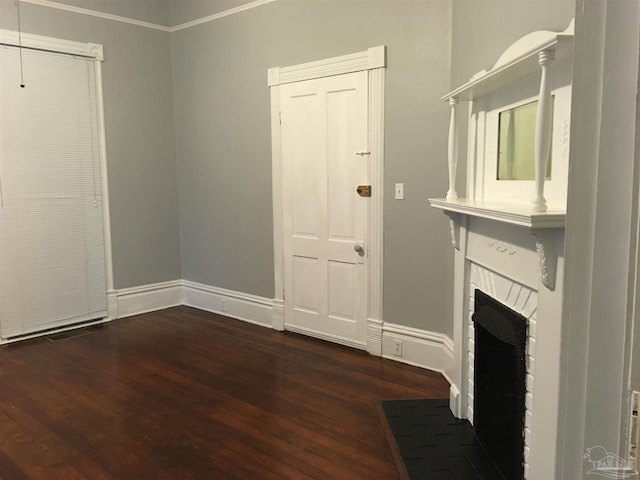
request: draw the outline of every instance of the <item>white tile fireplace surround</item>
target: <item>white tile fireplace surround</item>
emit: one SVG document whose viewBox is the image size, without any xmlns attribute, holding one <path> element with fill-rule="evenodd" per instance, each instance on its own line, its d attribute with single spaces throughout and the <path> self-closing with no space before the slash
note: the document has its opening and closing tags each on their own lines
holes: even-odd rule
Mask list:
<svg viewBox="0 0 640 480">
<path fill-rule="evenodd" d="M 527 319 L 526 380 L 524 474 L 528 480 L 553 479 L 555 464 L 559 391 L 559 369 L 560 351 L 564 228 L 532 229 L 526 226 L 504 223 L 471 215 L 449 212 L 455 251 L 455 292 L 456 304 L 454 314 L 454 368 L 450 373 L 451 381 L 450 402 L 452 411 L 460 418 L 468 418 L 473 424 L 474 341 L 473 313 L 475 289 L 480 290 Z M 548 288 L 545 284 L 554 283 L 553 289 Z M 548 277 L 549 270 L 554 272 L 553 278 Z"/>
</svg>

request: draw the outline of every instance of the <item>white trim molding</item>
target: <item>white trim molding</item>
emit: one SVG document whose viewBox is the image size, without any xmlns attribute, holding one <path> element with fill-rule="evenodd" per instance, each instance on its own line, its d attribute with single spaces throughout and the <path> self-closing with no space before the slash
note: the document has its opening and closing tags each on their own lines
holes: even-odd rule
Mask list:
<svg viewBox="0 0 640 480">
<path fill-rule="evenodd" d="M 173 31 L 170 27 L 149 22 L 144 21 L 122 16 L 74 6 L 47 0 L 19 0 L 23 3 L 27 3 L 46 7 L 95 17 L 134 25 L 167 32 Z"/>
<path fill-rule="evenodd" d="M 282 67 L 274 67 L 268 69 L 268 86 L 273 87 L 284 84 L 313 79 L 367 70 L 380 69 L 386 68 L 386 46 L 377 46 L 364 51 L 297 65 Z"/>
<path fill-rule="evenodd" d="M 365 342 L 359 342 L 325 333 L 325 332 L 302 327 L 294 325 L 286 325 L 286 331 L 288 331 L 315 338 L 329 342 L 357 349 L 366 351 L 367 345 Z"/>
<path fill-rule="evenodd" d="M 181 305 L 185 305 L 268 328 L 284 331 L 284 308 L 281 300 L 274 300 L 259 296 L 212 286 L 186 280 L 176 280 L 111 291 L 115 305 L 109 304 L 110 318 L 123 318 Z M 371 354 L 440 373 L 452 384 L 448 374 L 453 363 L 453 342 L 447 335 L 385 322 L 368 318 L 366 344 L 345 341 L 322 333 L 287 327 L 288 331 L 305 335 L 362 350 L 366 349 Z M 402 356 L 393 355 L 395 339 L 403 341 Z M 278 321 L 282 321 L 282 328 L 278 328 Z M 111 311 L 117 312 L 112 316 Z"/>
<path fill-rule="evenodd" d="M 273 309 L 273 316 L 272 325 L 273 329 L 280 331 L 284 331 L 285 327 L 284 322 L 284 301 L 279 299 L 272 299 Z"/>
<path fill-rule="evenodd" d="M 109 320 L 113 320 L 118 318 L 118 302 L 117 291 L 113 289 L 107 289 L 107 315 Z"/>
<path fill-rule="evenodd" d="M 638 142 L 637 131 L 638 54 L 640 14 L 637 2 L 576 0 L 576 37 L 573 68 L 573 97 L 578 100 L 572 106 L 566 236 L 566 270 L 562 311 L 560 397 L 555 479 L 588 478 L 595 464 L 583 460 L 584 453 L 595 445 L 603 445 L 610 452 L 626 460 L 630 385 L 627 368 L 632 360 L 629 341 L 633 338 L 632 321 L 635 313 L 630 307 L 634 300 L 634 233 L 638 204 Z M 612 169 L 611 158 L 617 159 Z"/>
<path fill-rule="evenodd" d="M 171 27 L 169 31 L 173 32 L 181 30 L 202 24 L 251 9 L 276 1 L 277 0 L 257 0 L 220 12 L 208 16 Z"/>
<path fill-rule="evenodd" d="M 373 355 L 378 356 L 382 356 L 382 341 L 383 321 L 371 318 L 367 318 L 367 352 Z"/>
<path fill-rule="evenodd" d="M 47 330 L 45 332 L 39 331 L 6 339 L 0 338 L 0 345 L 5 345 L 31 339 L 37 338 L 46 335 L 52 335 L 64 332 L 98 325 L 109 322 L 111 319 L 103 318 L 102 318 L 80 322 L 69 325 L 60 326 L 60 327 Z"/>
<path fill-rule="evenodd" d="M 272 300 L 255 295 L 234 291 L 186 280 L 170 281 L 117 290 L 113 292 L 115 296 L 115 306 L 110 301 L 109 308 L 110 318 L 123 318 L 177 306 L 184 305 L 271 328 L 272 318 L 274 307 Z"/>
<path fill-rule="evenodd" d="M 448 374 L 454 361 L 453 341 L 445 334 L 384 322 L 382 326 L 382 357 L 441 373 L 447 380 L 451 384 Z M 394 355 L 396 339 L 402 342 L 401 355 Z"/>
<path fill-rule="evenodd" d="M 0 32 L 0 44 L 22 47 L 80 56 L 96 59 L 98 61 L 104 61 L 103 46 L 95 43 L 87 43 L 68 40 L 57 38 L 1 29 Z"/>
<path fill-rule="evenodd" d="M 384 178 L 384 109 L 386 68 L 376 68 L 368 71 L 369 89 L 369 169 L 369 179 L 374 193 L 370 199 L 369 205 L 368 238 L 369 250 L 368 280 L 367 351 L 373 355 L 380 356 L 382 352 L 382 341 L 381 332 L 373 334 L 378 325 L 382 325 L 383 311 L 383 236 Z M 384 47 L 372 48 L 369 52 L 375 51 L 377 58 L 384 57 L 383 63 L 374 62 L 370 64 L 386 64 L 386 55 Z"/>
<path fill-rule="evenodd" d="M 275 0 L 257 0 L 226 10 L 197 19 L 174 26 L 169 26 L 163 25 L 123 16 L 75 6 L 49 0 L 20 0 L 21 2 L 69 12 L 104 19 L 170 33 L 189 28 L 242 12 L 270 3 L 277 1 Z"/>
<path fill-rule="evenodd" d="M 182 280 L 170 281 L 116 290 L 116 307 L 115 305 L 116 318 L 122 318 L 149 312 L 180 305 L 183 303 Z"/>
<path fill-rule="evenodd" d="M 183 299 L 182 304 L 189 306 L 262 326 L 271 328 L 273 320 L 273 300 L 255 295 L 224 289 L 186 280 L 183 280 Z"/>
</svg>

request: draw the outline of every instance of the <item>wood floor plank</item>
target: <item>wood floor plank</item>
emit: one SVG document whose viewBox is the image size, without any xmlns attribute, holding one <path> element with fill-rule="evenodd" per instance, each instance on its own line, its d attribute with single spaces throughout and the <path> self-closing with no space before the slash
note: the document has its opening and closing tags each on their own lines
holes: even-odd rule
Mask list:
<svg viewBox="0 0 640 480">
<path fill-rule="evenodd" d="M 442 375 L 299 335 L 275 331 L 187 307 L 177 307 L 89 328 L 86 334 L 52 341 L 42 338 L 0 347 L 0 479 L 189 479 L 270 480 L 293 479 L 396 480 L 396 469 L 376 411 L 376 401 L 397 398 L 447 398 L 449 386 Z"/>
</svg>

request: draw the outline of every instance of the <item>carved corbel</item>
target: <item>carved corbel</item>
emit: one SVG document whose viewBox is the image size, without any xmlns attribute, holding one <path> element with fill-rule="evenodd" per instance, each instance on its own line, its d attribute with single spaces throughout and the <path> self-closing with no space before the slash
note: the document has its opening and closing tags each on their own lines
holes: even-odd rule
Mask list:
<svg viewBox="0 0 640 480">
<path fill-rule="evenodd" d="M 446 211 L 445 213 L 449 219 L 449 223 L 451 239 L 452 246 L 457 250 L 460 250 L 460 215 L 454 212 Z"/>
<path fill-rule="evenodd" d="M 539 260 L 540 277 L 543 285 L 550 290 L 554 290 L 556 281 L 557 263 L 556 233 L 555 229 L 537 229 L 532 231 L 536 239 L 536 249 L 538 254 Z"/>
</svg>

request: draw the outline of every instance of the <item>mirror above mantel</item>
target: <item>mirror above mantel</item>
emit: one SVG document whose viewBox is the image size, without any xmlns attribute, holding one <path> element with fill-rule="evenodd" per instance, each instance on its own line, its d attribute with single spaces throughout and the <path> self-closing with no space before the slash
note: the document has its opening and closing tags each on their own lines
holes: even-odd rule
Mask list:
<svg viewBox="0 0 640 480">
<path fill-rule="evenodd" d="M 476 217 L 527 229 L 536 236 L 536 246 L 539 254 L 541 279 L 548 288 L 554 288 L 550 273 L 555 270 L 551 244 L 555 241 L 554 230 L 565 228 L 568 175 L 572 69 L 573 20 L 563 32 L 537 31 L 524 36 L 508 47 L 490 70 L 478 72 L 469 81 L 442 97 L 451 107 L 448 149 L 449 188 L 444 198 L 429 199 L 431 206 L 443 210 L 450 218 L 453 245 L 457 247 L 460 225 L 465 217 Z M 459 198 L 456 189 L 456 176 L 458 168 L 458 114 L 463 105 L 467 108 L 468 129 L 466 198 Z"/>
<path fill-rule="evenodd" d="M 573 26 L 573 22 L 562 32 L 539 31 L 526 35 L 507 48 L 491 70 L 478 72 L 466 83 L 442 97 L 451 107 L 448 156 L 449 188 L 444 201 L 457 201 L 456 180 L 458 165 L 458 148 L 457 115 L 463 101 L 468 104 L 467 192 L 466 205 L 478 204 L 478 208 L 491 208 L 491 204 L 501 204 L 499 211 L 511 206 L 519 213 L 525 205 L 532 212 L 544 212 L 551 210 L 557 213 L 566 211 L 566 198 L 571 100 Z M 437 208 L 444 208 L 436 198 Z"/>
</svg>

